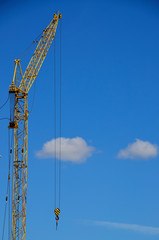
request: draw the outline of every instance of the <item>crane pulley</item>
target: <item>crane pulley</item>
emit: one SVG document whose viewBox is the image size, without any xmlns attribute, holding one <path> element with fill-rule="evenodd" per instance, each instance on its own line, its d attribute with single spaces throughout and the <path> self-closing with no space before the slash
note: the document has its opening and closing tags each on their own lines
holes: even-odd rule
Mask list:
<svg viewBox="0 0 159 240">
<path fill-rule="evenodd" d="M 28 119 L 29 115 L 28 106 L 27 100 L 29 91 L 34 82 L 45 59 L 49 49 L 55 37 L 58 22 L 61 17 L 61 13 L 57 12 L 54 16 L 53 19 L 45 30 L 44 30 L 39 42 L 29 63 L 23 75 L 20 63 L 20 59 L 15 59 L 15 67 L 12 84 L 9 87 L 9 91 L 11 102 L 11 109 L 10 120 L 8 128 L 13 129 L 14 133 L 13 161 L 13 186 L 12 209 L 12 219 L 11 240 L 26 240 L 26 215 L 27 193 L 27 174 L 28 152 Z M 60 209 L 55 209 L 55 216 L 59 218 Z"/>
</svg>

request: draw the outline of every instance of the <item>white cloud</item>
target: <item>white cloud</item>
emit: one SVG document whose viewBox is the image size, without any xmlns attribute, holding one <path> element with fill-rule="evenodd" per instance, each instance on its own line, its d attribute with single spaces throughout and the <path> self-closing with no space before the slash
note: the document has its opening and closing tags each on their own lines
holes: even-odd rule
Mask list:
<svg viewBox="0 0 159 240">
<path fill-rule="evenodd" d="M 76 163 L 80 163 L 86 161 L 88 157 L 90 157 L 93 153 L 95 149 L 91 146 L 88 146 L 86 142 L 83 138 L 79 137 L 75 137 L 77 138 L 62 138 L 52 139 L 52 140 L 47 142 L 43 145 L 42 150 L 38 151 L 36 154 L 37 157 L 42 158 L 51 158 L 55 157 L 55 145 L 56 147 L 56 156 L 59 160 L 60 156 L 60 141 L 61 143 L 61 160 L 66 161 L 68 161 Z"/>
<path fill-rule="evenodd" d="M 157 145 L 155 145 L 147 141 L 144 141 L 137 139 L 136 140 L 134 143 L 128 145 L 125 149 L 120 150 L 120 151 L 117 156 L 119 158 L 123 158 L 123 159 L 127 158 L 134 159 L 146 159 L 156 157 L 158 153 L 158 149 Z"/>
<path fill-rule="evenodd" d="M 120 229 L 122 229 L 136 231 L 147 234 L 155 235 L 159 235 L 159 227 L 155 227 L 139 225 L 135 224 L 128 224 L 115 222 L 99 221 L 93 221 L 94 224 L 99 226 L 110 227 Z"/>
</svg>

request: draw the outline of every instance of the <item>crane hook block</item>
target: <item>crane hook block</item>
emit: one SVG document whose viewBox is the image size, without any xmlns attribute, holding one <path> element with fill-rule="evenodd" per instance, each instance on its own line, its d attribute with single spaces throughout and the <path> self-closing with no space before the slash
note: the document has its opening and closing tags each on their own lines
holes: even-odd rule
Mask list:
<svg viewBox="0 0 159 240">
<path fill-rule="evenodd" d="M 59 207 L 58 209 L 57 207 L 54 211 L 56 216 L 55 218 L 56 222 L 56 229 L 57 231 L 59 217 L 60 211 Z"/>
<path fill-rule="evenodd" d="M 60 211 L 60 210 L 61 209 L 57 208 L 54 210 L 56 217 L 59 217 Z"/>
</svg>

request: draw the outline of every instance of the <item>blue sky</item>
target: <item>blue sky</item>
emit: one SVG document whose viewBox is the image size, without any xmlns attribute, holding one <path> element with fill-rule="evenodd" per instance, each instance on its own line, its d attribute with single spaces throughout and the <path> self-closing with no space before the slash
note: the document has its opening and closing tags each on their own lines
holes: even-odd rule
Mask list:
<svg viewBox="0 0 159 240">
<path fill-rule="evenodd" d="M 1 1 L 0 16 L 1 38 L 0 51 L 1 55 L 0 62 L 1 89 L 0 106 L 7 99 L 9 86 L 12 81 L 14 66 L 14 60 L 20 55 L 51 21 L 54 12 L 59 9 L 62 14 L 62 137 L 70 140 L 79 137 L 85 141 L 86 147 L 93 147 L 94 149 L 86 160 L 78 164 L 70 162 L 66 158 L 62 165 L 62 187 L 61 210 L 59 230 L 55 231 L 54 206 L 54 160 L 43 156 L 43 160 L 37 157 L 37 152 L 41 150 L 44 144 L 54 138 L 54 111 L 53 107 L 54 51 L 52 45 L 36 80 L 35 97 L 34 106 L 29 118 L 28 190 L 27 213 L 27 239 L 74 239 L 79 240 L 83 239 L 138 240 L 155 240 L 159 238 L 159 223 L 158 219 L 159 211 L 158 175 L 159 163 L 158 151 L 159 141 L 159 100 L 158 96 L 159 82 L 159 44 L 159 5 L 157 1 L 135 1 L 127 0 L 119 1 L 115 0 L 99 1 L 43 1 L 5 1 Z M 2 226 L 6 191 L 8 164 L 8 120 L 0 121 L 0 173 L 0 226 Z M 0 117 L 9 117 L 9 103 L 0 112 Z M 34 92 L 34 85 L 29 94 L 29 109 L 32 105 Z M 31 55 L 27 56 L 22 62 L 23 72 Z M 58 44 L 59 38 L 59 26 L 56 34 Z M 77 149 L 81 154 L 82 150 L 78 145 Z M 122 149 L 125 155 L 119 157 Z"/>
</svg>

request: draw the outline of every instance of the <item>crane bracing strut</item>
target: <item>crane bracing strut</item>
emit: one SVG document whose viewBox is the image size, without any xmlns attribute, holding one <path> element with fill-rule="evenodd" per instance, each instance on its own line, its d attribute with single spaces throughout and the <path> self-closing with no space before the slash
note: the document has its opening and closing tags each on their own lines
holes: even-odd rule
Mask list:
<svg viewBox="0 0 159 240">
<path fill-rule="evenodd" d="M 15 67 L 13 79 L 12 83 L 9 87 L 10 98 L 12 102 L 12 106 L 9 125 L 8 129 L 14 129 L 14 139 L 13 162 L 13 186 L 12 209 L 12 221 L 11 236 L 11 240 L 26 240 L 26 216 L 27 194 L 27 173 L 28 151 L 28 116 L 29 114 L 27 101 L 28 93 L 37 76 L 40 69 L 50 47 L 55 37 L 57 27 L 59 19 L 61 18 L 61 14 L 59 12 L 54 15 L 53 19 L 48 26 L 44 31 L 31 59 L 23 75 L 20 63 L 20 59 L 15 60 Z"/>
</svg>

